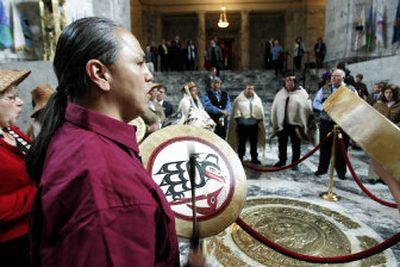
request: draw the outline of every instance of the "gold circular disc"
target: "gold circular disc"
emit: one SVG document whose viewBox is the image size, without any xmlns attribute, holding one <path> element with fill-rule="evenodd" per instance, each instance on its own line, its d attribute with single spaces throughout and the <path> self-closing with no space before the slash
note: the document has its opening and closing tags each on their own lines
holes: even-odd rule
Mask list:
<svg viewBox="0 0 400 267">
<path fill-rule="evenodd" d="M 217 234 L 222 231 L 236 220 L 246 200 L 247 187 L 246 176 L 242 165 L 237 155 L 226 142 L 210 131 L 186 125 L 176 125 L 161 129 L 150 135 L 140 146 L 141 156 L 145 167 L 164 193 L 175 214 L 177 234 L 182 237 L 190 238 L 192 234 L 192 226 L 193 216 L 191 188 L 188 171 L 189 155 L 195 155 L 196 161 L 195 165 L 196 215 L 200 237 L 205 237 Z"/>
<path fill-rule="evenodd" d="M 372 247 L 380 242 L 375 239 L 376 234 L 368 228 L 337 212 L 321 206 L 307 202 L 293 199 L 277 198 L 253 198 L 248 200 L 240 216 L 251 227 L 268 239 L 286 248 L 301 254 L 325 257 L 333 257 L 341 255 L 346 255 Z M 217 236 L 212 237 L 207 240 L 207 252 L 219 262 L 214 266 L 274 266 L 297 267 L 321 266 L 323 264 L 316 264 L 298 260 L 278 253 L 252 237 L 243 230 L 237 224 L 233 224 Z M 357 266 L 390 266 L 393 261 L 382 252 L 371 257 L 361 260 Z M 329 264 L 329 266 L 349 266 L 342 264 Z"/>
</svg>

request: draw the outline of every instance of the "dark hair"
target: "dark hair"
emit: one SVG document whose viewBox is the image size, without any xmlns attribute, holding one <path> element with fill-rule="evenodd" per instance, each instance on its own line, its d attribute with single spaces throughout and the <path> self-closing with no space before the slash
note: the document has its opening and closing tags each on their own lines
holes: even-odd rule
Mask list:
<svg viewBox="0 0 400 267">
<path fill-rule="evenodd" d="M 78 20 L 67 26 L 61 34 L 57 43 L 56 51 L 53 63 L 53 68 L 58 81 L 58 86 L 55 93 L 49 100 L 44 112 L 41 131 L 31 149 L 26 161 L 28 174 L 39 184 L 48 144 L 53 134 L 63 120 L 66 106 L 68 100 L 83 99 L 89 92 L 90 84 L 85 70 L 87 62 L 91 59 L 99 59 L 103 64 L 108 65 L 115 63 L 119 47 L 117 37 L 115 31 L 120 27 L 109 19 L 96 17 L 90 17 Z"/>
<path fill-rule="evenodd" d="M 163 88 L 166 94 L 168 91 L 168 90 L 166 86 L 162 84 L 158 87 L 158 91 L 159 90 Z"/>
<path fill-rule="evenodd" d="M 29 153 L 26 160 L 27 171 L 30 177 L 34 180 L 39 187 L 48 146 L 54 133 L 64 120 L 64 115 L 68 100 L 82 99 L 89 95 L 90 85 L 90 81 L 86 73 L 86 65 L 89 60 L 93 59 L 97 59 L 106 65 L 113 65 L 116 61 L 119 49 L 119 42 L 115 31 L 121 27 L 109 19 L 96 17 L 88 17 L 76 21 L 67 26 L 61 34 L 57 43 L 56 51 L 53 63 L 54 71 L 58 80 L 58 86 L 55 93 L 49 100 L 46 107 L 43 111 L 43 116 L 41 120 L 42 128 Z M 40 266 L 39 247 L 41 238 L 41 234 L 43 215 L 41 204 L 41 189 L 40 186 L 32 209 L 31 216 L 32 266 Z"/>
<path fill-rule="evenodd" d="M 388 100 L 385 95 L 385 91 L 390 90 L 392 91 L 393 95 L 393 100 L 397 102 L 398 100 L 398 93 L 399 93 L 395 85 L 387 85 L 382 89 L 380 99 L 383 102 L 387 103 L 388 101 Z"/>
<path fill-rule="evenodd" d="M 294 76 L 296 76 L 294 72 L 289 70 L 285 72 L 283 76 L 283 78 Z"/>
<path fill-rule="evenodd" d="M 340 69 L 344 71 L 346 70 L 346 64 L 343 62 L 339 62 L 336 67 L 338 69 Z"/>
<path fill-rule="evenodd" d="M 294 72 L 288 71 L 283 75 L 283 81 L 287 80 L 285 79 L 289 77 L 294 77 L 294 82 L 297 84 L 299 80 L 298 74 L 297 76 Z"/>
<path fill-rule="evenodd" d="M 363 77 L 363 74 L 357 74 L 356 77 L 361 79 L 362 81 Z"/>
</svg>

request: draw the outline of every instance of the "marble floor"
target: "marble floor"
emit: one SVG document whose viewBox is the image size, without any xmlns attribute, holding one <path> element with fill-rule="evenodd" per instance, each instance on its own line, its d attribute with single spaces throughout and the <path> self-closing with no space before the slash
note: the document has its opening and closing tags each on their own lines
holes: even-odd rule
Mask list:
<svg viewBox="0 0 400 267">
<path fill-rule="evenodd" d="M 291 209 L 299 203 L 308 203 L 314 207 L 314 213 L 321 215 L 324 209 L 344 217 L 343 221 L 333 219 L 329 215 L 325 219 L 332 222 L 347 239 L 351 250 L 348 254 L 364 250 L 357 239 L 361 236 L 374 240 L 369 246 L 379 243 L 397 233 L 400 217 L 398 210 L 384 206 L 372 200 L 362 191 L 348 172 L 346 180 L 340 180 L 334 176 L 334 183 L 333 192 L 341 198 L 336 202 L 331 202 L 320 198 L 319 194 L 328 190 L 329 177 L 327 174 L 318 177 L 313 174 L 317 167 L 318 161 L 318 152 L 299 165 L 299 170 L 295 171 L 291 169 L 277 172 L 267 172 L 261 173 L 245 168 L 248 183 L 247 204 L 256 199 L 265 199 L 267 207 L 275 199 L 285 200 L 279 205 Z M 262 245 L 252 249 L 246 247 L 245 237 L 240 237 L 243 233 L 238 233 L 238 226 L 234 225 L 218 236 L 205 239 L 207 266 L 325 266 L 330 266 L 290 260 L 272 261 L 267 257 L 283 257 L 270 251 L 263 252 Z M 356 172 L 369 190 L 377 196 L 388 201 L 394 201 L 386 185 L 380 183 L 372 184 L 367 181 L 368 163 L 368 158 L 363 151 L 349 148 L 350 159 Z M 397 244 L 378 256 L 364 260 L 349 263 L 332 265 L 337 266 L 400 266 L 400 245 Z M 268 146 L 266 156 L 262 160 L 262 165 L 270 166 L 278 160 L 277 144 L 273 143 Z M 188 242 L 181 238 L 180 247 L 182 256 L 181 261 L 185 262 L 185 256 L 189 250 Z M 302 149 L 302 155 L 312 149 L 311 145 L 303 144 Z M 350 221 L 358 226 L 354 228 L 345 226 L 344 220 Z M 244 216 L 249 209 L 255 207 L 245 207 L 240 215 Z M 290 147 L 288 153 L 290 159 Z"/>
<path fill-rule="evenodd" d="M 267 226 L 258 223 L 260 233 L 268 235 L 268 227 L 273 225 L 277 231 L 292 230 L 285 227 L 296 225 L 297 218 L 291 216 L 307 216 L 312 213 L 317 223 L 308 223 L 303 220 L 303 229 L 311 229 L 317 244 L 331 249 L 329 256 L 347 255 L 361 251 L 383 241 L 397 233 L 400 217 L 398 210 L 384 206 L 372 200 L 361 190 L 348 172 L 346 180 L 334 179 L 333 192 L 341 198 L 339 202 L 331 202 L 321 199 L 319 194 L 328 190 L 329 178 L 327 174 L 318 177 L 313 174 L 317 168 L 318 162 L 318 152 L 299 165 L 299 170 L 295 171 L 290 169 L 282 171 L 261 173 L 245 168 L 248 186 L 247 195 L 247 206 L 242 210 L 241 217 L 246 221 L 255 212 L 265 214 L 264 219 Z M 313 264 L 288 259 L 267 249 L 262 245 L 256 245 L 239 229 L 237 225 L 233 224 L 220 234 L 204 239 L 206 260 L 208 266 L 280 266 L 284 267 L 297 266 L 328 266 L 319 264 Z M 223 72 L 224 89 L 229 88 L 230 97 L 238 95 L 242 89 L 241 85 L 249 81 L 256 84 L 257 92 L 264 102 L 265 119 L 269 117 L 272 101 L 279 86 L 279 80 L 275 79 L 273 74 L 268 72 L 245 73 Z M 393 202 L 392 198 L 386 185 L 380 183 L 372 184 L 367 182 L 368 165 L 369 159 L 363 151 L 349 148 L 350 159 L 356 172 L 370 191 L 380 198 Z M 360 266 L 364 267 L 377 266 L 400 266 L 400 245 L 398 244 L 380 254 L 363 260 L 342 264 L 328 265 L 331 266 Z M 301 247 L 300 252 L 312 255 L 327 256 L 319 253 L 319 248 L 305 245 L 307 238 L 302 238 L 301 232 L 281 242 L 289 247 Z M 193 80 L 201 85 L 205 74 L 197 73 L 192 73 L 190 79 L 184 79 L 176 74 L 175 81 L 170 74 L 164 77 L 158 77 L 158 81 L 166 84 L 171 88 L 175 88 L 172 83 L 181 84 L 188 80 Z M 265 157 L 260 159 L 264 166 L 270 166 L 278 161 L 277 139 L 268 145 Z M 289 214 L 285 217 L 286 223 L 283 227 L 269 220 L 268 215 L 275 210 Z M 180 239 L 181 263 L 185 263 L 190 247 L 188 240 Z M 302 144 L 302 156 L 314 148 L 308 144 Z M 305 88 L 313 89 L 312 83 Z M 290 146 L 287 151 L 290 160 Z M 310 94 L 311 98 L 315 93 L 311 90 Z M 290 236 L 286 232 L 283 236 Z M 331 243 L 335 244 L 330 248 Z"/>
</svg>

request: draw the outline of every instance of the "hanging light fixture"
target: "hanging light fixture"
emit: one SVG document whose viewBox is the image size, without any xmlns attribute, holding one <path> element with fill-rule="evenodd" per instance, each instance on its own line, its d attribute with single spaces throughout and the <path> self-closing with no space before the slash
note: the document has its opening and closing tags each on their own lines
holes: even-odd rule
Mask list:
<svg viewBox="0 0 400 267">
<path fill-rule="evenodd" d="M 218 23 L 217 24 L 219 28 L 227 28 L 229 26 L 229 22 L 227 21 L 226 10 L 225 6 L 222 6 L 221 9 L 221 11 Z"/>
</svg>

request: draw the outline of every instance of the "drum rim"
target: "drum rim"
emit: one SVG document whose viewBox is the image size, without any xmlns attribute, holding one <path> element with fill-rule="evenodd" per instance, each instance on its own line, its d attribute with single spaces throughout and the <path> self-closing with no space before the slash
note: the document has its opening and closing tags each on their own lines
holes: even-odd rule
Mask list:
<svg viewBox="0 0 400 267">
<path fill-rule="evenodd" d="M 218 156 L 223 157 L 229 169 L 232 173 L 228 174 L 235 180 L 231 185 L 234 189 L 227 195 L 232 194 L 230 199 L 227 197 L 223 204 L 224 208 L 219 210 L 213 217 L 207 220 L 199 220 L 198 223 L 200 230 L 200 237 L 206 237 L 217 234 L 221 232 L 236 220 L 245 204 L 247 192 L 247 183 L 245 171 L 235 151 L 222 139 L 210 131 L 192 126 L 186 125 L 172 125 L 155 132 L 144 140 L 140 147 L 143 164 L 146 170 L 150 172 L 150 161 L 153 153 L 162 145 L 166 146 L 169 140 L 183 140 L 181 139 L 203 140 L 203 144 L 208 145 L 212 145 L 212 148 L 218 148 Z M 175 216 L 177 234 L 182 237 L 190 238 L 192 235 L 192 222 L 181 218 L 173 211 Z"/>
</svg>

